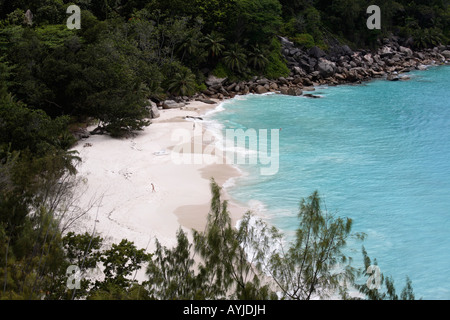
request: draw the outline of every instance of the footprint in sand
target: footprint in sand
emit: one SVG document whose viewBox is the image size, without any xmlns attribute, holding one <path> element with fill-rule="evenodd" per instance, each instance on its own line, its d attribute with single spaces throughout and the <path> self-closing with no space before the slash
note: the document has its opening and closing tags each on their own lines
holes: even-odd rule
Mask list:
<svg viewBox="0 0 450 320">
<path fill-rule="evenodd" d="M 135 141 L 131 141 L 131 149 L 139 151 L 142 151 L 142 149 L 137 147 L 136 148 L 137 144 Z"/>
</svg>

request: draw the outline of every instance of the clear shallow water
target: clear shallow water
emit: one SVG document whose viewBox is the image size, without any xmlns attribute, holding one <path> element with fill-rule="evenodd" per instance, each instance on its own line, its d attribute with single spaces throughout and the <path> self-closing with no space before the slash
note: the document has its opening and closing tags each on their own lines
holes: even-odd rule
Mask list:
<svg viewBox="0 0 450 320">
<path fill-rule="evenodd" d="M 249 173 L 227 190 L 235 199 L 245 204 L 258 204 L 267 220 L 290 236 L 296 228 L 299 201 L 317 189 L 325 201 L 328 211 L 354 219 L 353 231 L 366 233 L 368 237 L 363 243 L 350 243 L 349 248 L 357 250 L 353 254 L 357 266 L 362 265 L 361 245 L 363 244 L 371 258 L 377 258 L 382 273 L 393 276 L 399 291 L 404 287 L 406 274 L 411 278 L 416 298 L 433 299 L 450 299 L 450 67 L 440 67 L 421 72 L 412 73 L 412 80 L 404 82 L 373 81 L 363 85 L 320 88 L 313 93 L 323 96 L 322 100 L 276 95 L 251 95 L 228 101 L 221 106 L 222 111 L 209 116 L 223 125 L 222 129 L 272 129 L 281 128 L 279 142 L 279 172 L 271 176 L 260 176 L 260 166 L 240 165 L 241 169 Z"/>
</svg>

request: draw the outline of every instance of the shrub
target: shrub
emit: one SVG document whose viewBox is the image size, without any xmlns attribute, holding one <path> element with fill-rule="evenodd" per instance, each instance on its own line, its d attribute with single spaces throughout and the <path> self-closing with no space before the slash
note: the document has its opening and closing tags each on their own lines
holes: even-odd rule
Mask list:
<svg viewBox="0 0 450 320">
<path fill-rule="evenodd" d="M 231 73 L 231 71 L 221 62 L 219 62 L 216 66 L 212 72 L 213 75 L 219 78 L 224 78 L 228 77 Z"/>
<path fill-rule="evenodd" d="M 265 76 L 270 79 L 276 79 L 280 77 L 284 77 L 288 76 L 290 72 L 283 57 L 281 53 L 281 43 L 275 36 L 272 40 L 270 53 L 268 57 L 268 64 L 265 70 Z"/>
<path fill-rule="evenodd" d="M 307 33 L 302 33 L 304 34 L 296 34 L 294 38 L 291 39 L 295 44 L 302 47 L 307 49 L 311 48 L 315 46 L 315 42 L 313 36 Z"/>
<path fill-rule="evenodd" d="M 200 83 L 202 84 L 197 84 L 196 87 L 196 91 L 198 92 L 202 92 L 208 89 L 207 88 L 207 87 L 205 83 Z"/>
</svg>

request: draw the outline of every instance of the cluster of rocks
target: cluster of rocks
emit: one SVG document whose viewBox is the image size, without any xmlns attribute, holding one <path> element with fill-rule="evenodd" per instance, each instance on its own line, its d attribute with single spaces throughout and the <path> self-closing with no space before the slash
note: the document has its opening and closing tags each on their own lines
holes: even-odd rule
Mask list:
<svg viewBox="0 0 450 320">
<path fill-rule="evenodd" d="M 303 88 L 303 83 L 300 78 L 289 77 L 287 78 L 281 77 L 275 80 L 270 80 L 263 77 L 253 77 L 250 81 L 230 82 L 225 78 L 217 78 L 213 76 L 209 76 L 206 82 L 208 89 L 201 92 L 204 96 L 216 99 L 231 98 L 237 95 L 244 95 L 249 93 L 262 94 L 270 92 L 280 92 L 295 95 L 301 95 L 301 88 Z M 312 82 L 307 85 L 313 86 Z"/>
<path fill-rule="evenodd" d="M 86 127 L 77 127 L 76 129 L 71 132 L 76 140 L 86 139 L 90 137 L 90 133 Z"/>
<path fill-rule="evenodd" d="M 443 64 L 450 62 L 450 46 L 441 46 L 417 52 L 403 45 L 398 38 L 394 37 L 384 39 L 378 50 L 373 51 L 363 50 L 354 51 L 346 45 L 337 44 L 331 47 L 328 53 L 315 46 L 307 51 L 297 47 L 286 38 L 280 37 L 282 46 L 282 53 L 291 72 L 289 76 L 276 79 L 270 79 L 255 76 L 249 81 L 232 82 L 226 78 L 220 78 L 210 75 L 205 82 L 207 89 L 191 97 L 178 97 L 157 104 L 160 109 L 182 108 L 192 99 L 202 101 L 206 103 L 215 103 L 210 99 L 226 99 L 251 93 L 258 94 L 263 94 L 271 92 L 295 96 L 303 96 L 311 98 L 319 97 L 311 94 L 304 94 L 305 91 L 315 91 L 314 86 L 321 85 L 336 85 L 348 83 L 359 83 L 376 78 L 385 78 L 393 81 L 410 79 L 404 74 L 413 70 L 425 70 L 428 65 Z M 149 106 L 153 116 L 158 117 L 159 113 L 156 106 Z"/>
<path fill-rule="evenodd" d="M 302 50 L 298 48 L 291 42 L 285 38 L 281 38 L 282 46 L 282 51 L 294 76 L 297 75 L 307 78 L 320 84 L 328 84 L 335 85 L 345 83 L 351 83 L 360 82 L 376 78 L 385 77 L 390 80 L 408 79 L 407 77 L 403 78 L 398 75 L 414 70 L 426 69 L 426 65 L 440 64 L 447 63 L 450 59 L 450 46 L 442 46 L 431 49 L 424 50 L 420 52 L 415 52 L 409 48 L 401 45 L 398 37 L 385 38 L 377 51 L 370 51 L 364 50 L 354 51 L 346 45 L 335 45 L 330 48 L 330 52 L 326 53 L 318 47 L 314 47 L 308 50 Z"/>
<path fill-rule="evenodd" d="M 372 52 L 363 50 L 354 51 L 346 45 L 337 45 L 330 48 L 330 53 L 326 53 L 318 47 L 314 47 L 308 50 L 302 50 L 285 38 L 281 38 L 282 52 L 291 71 L 289 76 L 276 79 L 268 79 L 254 76 L 250 81 L 231 82 L 227 79 L 210 76 L 206 81 L 207 89 L 193 98 L 209 98 L 220 99 L 232 98 L 236 95 L 242 95 L 250 93 L 261 94 L 272 92 L 296 96 L 302 95 L 304 91 L 313 91 L 315 85 L 335 85 L 347 83 L 360 83 L 375 78 L 386 78 L 390 80 L 405 80 L 409 78 L 401 75 L 412 70 L 421 69 L 426 69 L 426 65 L 441 64 L 450 61 L 450 46 L 442 46 L 418 52 L 412 50 L 399 44 L 398 38 L 394 37 L 384 40 L 383 45 L 377 50 Z"/>
</svg>

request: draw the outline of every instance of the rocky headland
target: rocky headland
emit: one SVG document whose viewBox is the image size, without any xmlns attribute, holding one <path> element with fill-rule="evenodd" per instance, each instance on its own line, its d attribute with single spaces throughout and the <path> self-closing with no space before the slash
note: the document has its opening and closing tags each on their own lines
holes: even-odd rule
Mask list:
<svg viewBox="0 0 450 320">
<path fill-rule="evenodd" d="M 222 100 L 232 98 L 237 95 L 256 94 L 263 94 L 271 92 L 295 96 L 304 96 L 312 98 L 317 97 L 305 91 L 315 91 L 314 86 L 323 85 L 358 84 L 377 78 L 384 78 L 391 81 L 408 80 L 407 73 L 414 70 L 424 70 L 431 65 L 440 65 L 450 63 L 450 46 L 442 46 L 416 51 L 404 45 L 398 37 L 385 38 L 377 50 L 361 50 L 353 51 L 348 45 L 333 45 L 328 53 L 317 47 L 313 47 L 307 50 L 296 47 L 294 43 L 281 36 L 282 52 L 290 71 L 289 76 L 276 79 L 271 79 L 255 76 L 251 79 L 246 81 L 231 81 L 227 78 L 220 78 L 210 75 L 205 82 L 207 89 L 200 92 L 191 97 L 175 97 L 168 101 L 162 101 L 157 104 L 160 109 L 181 108 L 193 100 L 201 101 L 207 103 L 213 99 Z"/>
</svg>

